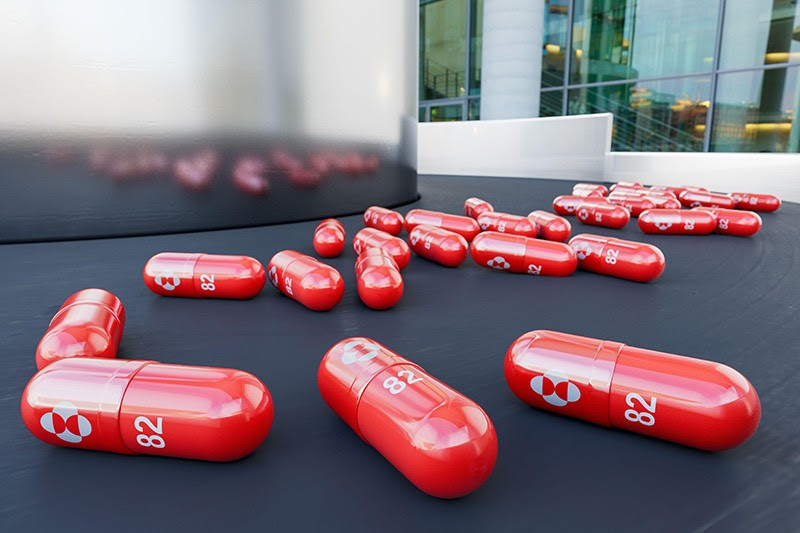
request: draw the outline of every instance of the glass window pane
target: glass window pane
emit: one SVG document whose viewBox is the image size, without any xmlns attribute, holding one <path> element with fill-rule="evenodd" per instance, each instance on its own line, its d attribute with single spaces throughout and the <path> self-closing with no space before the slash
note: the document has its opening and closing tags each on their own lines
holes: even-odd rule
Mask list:
<svg viewBox="0 0 800 533">
<path fill-rule="evenodd" d="M 569 92 L 568 108 L 571 115 L 589 113 L 610 112 L 614 114 L 612 149 L 616 151 L 702 151 L 707 111 L 709 104 L 710 77 L 697 77 L 576 89 Z"/>
<path fill-rule="evenodd" d="M 482 54 L 482 39 L 483 17 L 483 0 L 471 0 L 470 22 L 471 26 L 470 57 L 470 68 L 469 95 L 480 95 Z"/>
<path fill-rule="evenodd" d="M 423 122 L 427 121 L 427 114 L 426 107 L 419 107 L 418 118 L 418 122 Z"/>
<path fill-rule="evenodd" d="M 798 84 L 799 67 L 766 70 L 723 74 L 718 77 L 711 145 L 711 151 L 764 152 L 800 152 L 800 132 L 795 118 L 800 104 L 800 88 Z"/>
<path fill-rule="evenodd" d="M 463 107 L 461 103 L 449 105 L 435 106 L 430 107 L 430 122 L 459 121 L 463 119 Z"/>
<path fill-rule="evenodd" d="M 560 90 L 556 91 L 546 91 L 540 93 L 540 103 L 539 116 L 541 117 L 554 116 L 561 116 L 562 114 L 563 91 Z"/>
<path fill-rule="evenodd" d="M 800 4 L 795 0 L 728 0 L 726 4 L 721 49 L 720 66 L 725 69 L 746 67 L 800 60 Z"/>
<path fill-rule="evenodd" d="M 568 0 L 546 0 L 544 6 L 543 50 L 541 83 L 542 87 L 564 86 L 565 59 L 567 51 L 568 5 Z"/>
<path fill-rule="evenodd" d="M 658 77 L 695 73 L 710 72 L 712 68 L 719 4 L 719 0 L 574 0 L 573 45 L 570 79 L 572 83 L 584 83 Z"/>
<path fill-rule="evenodd" d="M 420 42 L 420 100 L 460 97 L 465 95 L 466 49 L 466 11 L 467 3 L 462 0 L 438 0 L 420 5 L 420 24 L 419 28 Z"/>
<path fill-rule="evenodd" d="M 468 100 L 468 120 L 480 120 L 480 99 L 478 98 Z"/>
</svg>

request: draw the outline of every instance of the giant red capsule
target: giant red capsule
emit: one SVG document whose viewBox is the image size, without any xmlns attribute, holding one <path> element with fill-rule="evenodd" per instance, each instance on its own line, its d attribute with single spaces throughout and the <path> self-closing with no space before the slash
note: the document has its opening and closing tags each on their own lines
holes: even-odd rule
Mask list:
<svg viewBox="0 0 800 533">
<path fill-rule="evenodd" d="M 422 224 L 438 227 L 460 234 L 469 242 L 481 231 L 479 226 L 475 219 L 469 217 L 438 212 L 420 209 L 414 209 L 407 213 L 405 219 L 405 229 L 409 232 L 416 226 Z"/>
<path fill-rule="evenodd" d="M 476 219 L 482 231 L 493 231 L 518 235 L 521 235 L 532 238 L 537 238 L 537 231 L 536 224 L 526 217 L 517 215 L 495 212 L 485 212 Z"/>
<path fill-rule="evenodd" d="M 730 195 L 734 200 L 736 209 L 742 209 L 754 211 L 769 212 L 773 212 L 780 208 L 781 204 L 780 198 L 774 195 L 768 194 L 760 194 L 735 192 Z"/>
<path fill-rule="evenodd" d="M 356 337 L 342 340 L 331 348 L 323 358 L 318 371 L 318 383 L 321 395 L 330 408 L 338 415 L 367 443 L 372 446 L 418 488 L 429 495 L 441 498 L 458 498 L 473 492 L 487 480 L 495 465 L 497 454 L 497 436 L 491 420 L 476 403 L 425 372 L 422 368 L 368 338 Z"/>
<path fill-rule="evenodd" d="M 615 229 L 619 229 L 625 226 L 630 220 L 630 213 L 626 208 L 618 205 L 607 205 L 589 204 L 585 203 L 578 205 L 575 215 L 578 220 L 585 224 L 589 225 L 600 226 Z"/>
<path fill-rule="evenodd" d="M 466 200 L 464 206 L 464 211 L 466 216 L 477 219 L 479 215 L 485 212 L 494 210 L 493 206 L 488 202 L 476 197 L 471 197 Z"/>
<path fill-rule="evenodd" d="M 50 322 L 47 330 L 38 344 L 35 357 L 37 368 L 41 369 L 57 360 L 74 357 L 116 358 L 125 322 L 125 312 L 122 302 L 110 292 L 100 289 L 85 289 L 72 294 L 63 304 Z"/>
<path fill-rule="evenodd" d="M 541 210 L 537 210 L 528 214 L 528 218 L 535 222 L 539 237 L 550 241 L 565 242 L 568 240 L 571 233 L 571 225 L 568 220 L 560 216 Z"/>
<path fill-rule="evenodd" d="M 762 225 L 761 217 L 756 212 L 736 209 L 727 209 L 715 208 L 697 207 L 692 210 L 706 211 L 711 212 L 716 218 L 715 233 L 735 236 L 746 237 L 752 236 L 760 230 Z"/>
<path fill-rule="evenodd" d="M 365 226 L 377 229 L 396 236 L 402 232 L 403 228 L 404 220 L 403 216 L 399 213 L 382 207 L 372 206 L 365 211 L 363 217 Z"/>
<path fill-rule="evenodd" d="M 623 344 L 556 332 L 539 330 L 527 333 L 518 338 L 508 349 L 504 366 L 507 383 L 515 395 L 530 405 L 605 426 L 618 428 L 710 451 L 718 451 L 733 448 L 747 441 L 757 429 L 761 415 L 760 401 L 754 387 L 737 371 L 720 363 L 627 346 Z"/>
<path fill-rule="evenodd" d="M 468 253 L 468 243 L 461 235 L 436 227 L 424 225 L 418 225 L 409 233 L 409 243 L 412 250 L 421 257 L 448 267 L 455 267 L 463 263 Z"/>
<path fill-rule="evenodd" d="M 571 195 L 562 195 L 554 198 L 552 205 L 553 209 L 556 214 L 566 216 L 573 215 L 577 206 L 582 203 L 590 203 L 604 205 L 610 204 L 607 198 L 599 197 L 583 197 Z"/>
<path fill-rule="evenodd" d="M 288 297 L 315 311 L 326 311 L 336 306 L 341 299 L 344 291 L 344 282 L 339 272 L 332 267 L 321 262 L 314 258 L 292 250 L 284 250 L 274 255 L 268 265 L 269 278 L 272 284 L 281 292 Z"/>
<path fill-rule="evenodd" d="M 505 234 L 494 232 L 483 232 L 472 242 L 470 250 L 473 260 L 480 265 L 485 267 L 517 273 L 525 273 L 533 275 L 558 276 L 569 276 L 574 272 L 577 266 L 577 259 L 573 250 L 567 245 L 562 243 L 528 238 L 523 236 Z"/>
<path fill-rule="evenodd" d="M 371 228 L 364 228 L 357 233 L 353 240 L 353 247 L 356 253 L 359 254 L 369 248 L 375 247 L 380 248 L 389 253 L 395 261 L 401 270 L 406 267 L 410 259 L 410 249 L 404 240 L 377 229 Z"/>
<path fill-rule="evenodd" d="M 725 194 L 721 194 L 691 190 L 687 189 L 679 195 L 679 200 L 684 207 L 718 207 L 730 209 L 734 208 L 736 203 L 732 197 Z"/>
<path fill-rule="evenodd" d="M 645 210 L 655 208 L 655 203 L 649 198 L 642 196 L 635 196 L 628 194 L 621 194 L 617 192 L 613 192 L 606 198 L 613 204 L 625 207 L 630 213 L 631 217 L 637 217 Z"/>
<path fill-rule="evenodd" d="M 328 258 L 336 257 L 341 254 L 344 248 L 346 239 L 346 233 L 344 227 L 338 220 L 329 218 L 321 221 L 314 231 L 313 244 L 315 250 L 320 256 Z"/>
<path fill-rule="evenodd" d="M 248 299 L 257 295 L 264 288 L 266 277 L 264 269 L 259 260 L 246 256 L 218 255 L 194 253 L 159 253 L 148 260 L 143 270 L 143 278 L 146 285 L 151 291 L 162 296 L 200 298 L 215 298 Z"/>
<path fill-rule="evenodd" d="M 356 261 L 355 268 L 355 274 L 357 282 L 357 291 L 362 302 L 370 308 L 378 310 L 389 309 L 398 303 L 402 296 L 404 289 L 404 283 L 399 268 L 389 253 L 379 248 L 368 248 L 360 254 Z"/>
<path fill-rule="evenodd" d="M 23 392 L 21 407 L 23 421 L 34 436 L 47 443 L 67 447 L 130 454 L 145 454 L 215 461 L 233 461 L 252 453 L 265 439 L 272 425 L 274 408 L 269 392 L 260 380 L 246 372 L 230 369 L 163 364 L 151 361 L 137 361 L 113 359 L 72 358 L 55 362 L 33 376 Z"/>
<path fill-rule="evenodd" d="M 716 224 L 715 214 L 703 211 L 675 209 L 649 209 L 641 214 L 638 221 L 638 225 L 642 231 L 649 234 L 686 235 L 707 235 L 714 231 Z"/>
<path fill-rule="evenodd" d="M 665 266 L 665 258 L 660 249 L 652 245 L 644 243 L 624 240 L 597 235 L 581 234 L 572 238 L 569 243 L 575 252 L 578 259 L 578 269 L 639 282 L 649 282 L 655 280 L 663 273 Z"/>
</svg>

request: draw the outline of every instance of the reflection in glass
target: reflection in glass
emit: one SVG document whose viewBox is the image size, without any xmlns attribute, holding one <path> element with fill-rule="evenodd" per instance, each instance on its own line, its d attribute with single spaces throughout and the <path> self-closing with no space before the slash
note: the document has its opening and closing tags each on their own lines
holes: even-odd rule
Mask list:
<svg viewBox="0 0 800 533">
<path fill-rule="evenodd" d="M 540 93 L 540 103 L 539 116 L 541 117 L 554 116 L 562 116 L 562 111 L 563 93 L 560 89 L 556 91 L 545 91 Z"/>
<path fill-rule="evenodd" d="M 800 101 L 800 88 L 798 84 L 798 74 L 800 67 L 722 74 L 718 77 L 711 145 L 711 151 L 772 152 L 798 152 L 800 148 L 800 133 L 796 124 L 796 115 Z"/>
<path fill-rule="evenodd" d="M 458 121 L 463 119 L 463 107 L 461 103 L 456 104 L 436 106 L 430 106 L 430 122 Z"/>
<path fill-rule="evenodd" d="M 470 69 L 469 92 L 471 96 L 480 94 L 481 82 L 482 48 L 483 6 L 483 0 L 471 0 L 470 21 Z"/>
<path fill-rule="evenodd" d="M 473 98 L 468 101 L 468 120 L 480 120 L 480 98 Z"/>
<path fill-rule="evenodd" d="M 787 62 L 800 62 L 800 4 L 795 0 L 728 0 L 726 4 L 721 50 L 720 67 L 724 69 L 748 67 Z"/>
<path fill-rule="evenodd" d="M 542 72 L 541 87 L 547 87 L 564 86 L 565 59 L 567 50 L 567 34 L 569 10 L 568 0 L 546 0 L 544 11 Z"/>
<path fill-rule="evenodd" d="M 419 108 L 418 117 L 418 121 L 421 122 L 426 122 L 427 120 L 427 108 L 423 106 L 422 106 L 420 107 Z"/>
<path fill-rule="evenodd" d="M 438 0 L 420 5 L 419 15 L 420 57 L 420 100 L 462 97 L 466 95 L 466 17 L 467 3 L 462 0 Z"/>
</svg>

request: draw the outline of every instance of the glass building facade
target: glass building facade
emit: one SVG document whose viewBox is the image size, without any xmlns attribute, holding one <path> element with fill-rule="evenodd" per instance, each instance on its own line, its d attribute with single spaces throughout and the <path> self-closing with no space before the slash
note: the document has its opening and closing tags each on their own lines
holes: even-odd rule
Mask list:
<svg viewBox="0 0 800 533">
<path fill-rule="evenodd" d="M 796 0 L 548 0 L 544 1 L 540 117 L 610 112 L 615 115 L 612 149 L 618 151 L 800 152 L 800 127 L 795 118 L 800 105 L 800 2 Z M 481 52 L 483 0 L 420 0 L 420 64 L 419 121 L 471 120 L 480 119 Z"/>
</svg>

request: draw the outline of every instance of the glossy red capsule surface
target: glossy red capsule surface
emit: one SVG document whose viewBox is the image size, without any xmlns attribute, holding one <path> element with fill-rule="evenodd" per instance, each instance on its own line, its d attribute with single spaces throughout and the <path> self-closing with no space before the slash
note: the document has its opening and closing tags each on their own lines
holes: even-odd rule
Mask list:
<svg viewBox="0 0 800 533">
<path fill-rule="evenodd" d="M 365 211 L 363 217 L 365 226 L 380 230 L 395 236 L 399 235 L 402 231 L 404 226 L 404 218 L 400 213 L 382 207 L 372 206 Z"/>
<path fill-rule="evenodd" d="M 568 220 L 560 216 L 542 210 L 538 210 L 530 213 L 528 217 L 536 224 L 539 237 L 547 240 L 559 242 L 567 242 L 571 233 L 571 225 Z"/>
<path fill-rule="evenodd" d="M 686 187 L 662 186 L 657 185 L 655 186 L 651 186 L 648 190 L 652 192 L 668 192 L 675 195 L 676 198 L 684 191 L 686 190 Z"/>
<path fill-rule="evenodd" d="M 650 209 L 641 214 L 638 221 L 639 228 L 644 232 L 650 234 L 683 235 L 706 235 L 712 233 L 716 227 L 716 219 L 715 214 L 703 211 L 676 209 Z"/>
<path fill-rule="evenodd" d="M 628 194 L 621 194 L 617 192 L 611 192 L 607 198 L 612 204 L 624 207 L 630 212 L 631 217 L 638 217 L 644 210 L 656 208 L 653 200 L 644 196 L 635 196 Z"/>
<path fill-rule="evenodd" d="M 331 348 L 323 358 L 318 371 L 318 385 L 324 401 L 367 443 L 372 446 L 420 490 L 437 498 L 458 498 L 475 491 L 487 480 L 495 465 L 497 454 L 497 436 L 491 420 L 476 403 L 425 372 L 423 369 L 371 339 L 356 337 L 342 340 Z"/>
<path fill-rule="evenodd" d="M 405 219 L 405 228 L 409 233 L 417 225 L 423 224 L 442 228 L 459 234 L 469 242 L 481 231 L 479 225 L 475 219 L 469 217 L 419 209 L 414 209 L 407 213 Z"/>
<path fill-rule="evenodd" d="M 574 272 L 577 266 L 577 258 L 571 247 L 563 243 L 529 238 L 522 236 L 491 232 L 483 232 L 472 242 L 470 250 L 473 260 L 478 264 L 485 267 L 517 273 L 525 273 L 533 275 L 556 276 L 569 276 Z"/>
<path fill-rule="evenodd" d="M 656 208 L 661 209 L 680 209 L 682 206 L 679 200 L 674 197 L 666 196 L 654 196 L 651 194 L 647 194 L 646 197 L 652 201 Z"/>
<path fill-rule="evenodd" d="M 609 191 L 612 192 L 618 190 L 631 189 L 636 190 L 640 189 L 644 189 L 644 187 L 641 183 L 635 182 L 624 181 L 620 181 L 615 183 L 610 186 Z"/>
<path fill-rule="evenodd" d="M 734 200 L 736 209 L 740 209 L 764 212 L 773 212 L 780 208 L 781 204 L 780 198 L 774 195 L 768 194 L 760 194 L 735 192 L 730 195 Z"/>
<path fill-rule="evenodd" d="M 274 255 L 268 265 L 268 272 L 271 283 L 281 292 L 288 297 L 315 311 L 326 311 L 336 306 L 342 298 L 344 291 L 344 283 L 341 275 L 336 269 L 319 261 L 314 258 L 292 250 L 284 250 Z"/>
<path fill-rule="evenodd" d="M 488 202 L 476 197 L 471 197 L 466 200 L 464 206 L 464 211 L 466 216 L 477 219 L 480 214 L 494 210 L 493 206 Z"/>
<path fill-rule="evenodd" d="M 257 295 L 265 285 L 266 275 L 262 264 L 256 259 L 246 256 L 218 255 L 194 253 L 160 253 L 149 259 L 143 270 L 143 278 L 147 287 L 156 294 L 173 297 L 248 299 Z"/>
<path fill-rule="evenodd" d="M 337 219 L 325 219 L 319 224 L 315 230 L 313 240 L 313 246 L 315 250 L 320 256 L 328 258 L 336 257 L 341 254 L 344 248 L 346 240 L 346 233 L 342 224 Z"/>
<path fill-rule="evenodd" d="M 618 205 L 607 205 L 589 204 L 585 203 L 578 205 L 575 215 L 578 220 L 585 224 L 589 225 L 600 226 L 615 229 L 619 229 L 625 226 L 630 220 L 630 213 L 626 208 Z"/>
<path fill-rule="evenodd" d="M 145 454 L 215 461 L 233 461 L 252 453 L 265 439 L 271 427 L 274 409 L 270 394 L 262 382 L 249 373 L 232 369 L 161 364 L 156 362 L 112 359 L 73 358 L 56 362 L 34 375 L 23 392 L 21 410 L 23 421 L 33 435 L 44 442 L 58 446 L 130 454 Z"/>
<path fill-rule="evenodd" d="M 389 253 L 379 248 L 368 248 L 360 254 L 356 261 L 355 268 L 355 274 L 357 282 L 357 291 L 362 302 L 367 306 L 373 309 L 380 310 L 388 309 L 396 305 L 401 299 L 404 289 L 404 283 L 398 266 Z"/>
<path fill-rule="evenodd" d="M 599 184 L 589 183 L 579 183 L 573 186 L 573 195 L 580 196 L 606 196 L 609 192 L 607 187 L 603 185 Z M 579 191 L 582 192 L 588 191 L 596 193 L 594 194 L 578 194 Z"/>
<path fill-rule="evenodd" d="M 570 195 L 562 195 L 555 198 L 552 204 L 554 212 L 559 215 L 568 216 L 573 215 L 577 206 L 583 203 L 590 203 L 604 205 L 610 204 L 607 198 L 597 197 L 585 197 Z"/>
<path fill-rule="evenodd" d="M 41 369 L 58 360 L 75 357 L 116 358 L 125 322 L 125 312 L 122 302 L 113 294 L 105 290 L 92 288 L 79 291 L 69 297 L 54 316 L 37 347 L 35 357 L 37 368 Z"/>
<path fill-rule="evenodd" d="M 469 246 L 466 240 L 459 234 L 435 227 L 424 225 L 418 225 L 409 233 L 409 243 L 412 250 L 421 257 L 448 267 L 455 267 L 463 263 L 467 256 Z"/>
<path fill-rule="evenodd" d="M 733 448 L 745 442 L 756 432 L 761 416 L 760 400 L 754 388 L 738 371 L 719 363 L 627 346 L 621 343 L 601 340 L 557 332 L 540 330 L 527 333 L 518 338 L 508 349 L 504 367 L 507 383 L 515 395 L 532 406 L 598 424 L 634 432 L 709 451 L 718 451 Z"/>
<path fill-rule="evenodd" d="M 569 243 L 575 252 L 578 259 L 578 269 L 639 282 L 649 282 L 654 280 L 662 274 L 665 268 L 665 258 L 660 249 L 650 244 L 619 239 L 596 235 L 580 234 L 572 238 Z"/>
<path fill-rule="evenodd" d="M 687 189 L 679 195 L 679 200 L 684 207 L 719 207 L 729 209 L 733 209 L 736 203 L 730 195 L 696 191 Z"/>
<path fill-rule="evenodd" d="M 382 249 L 390 254 L 401 270 L 406 267 L 410 259 L 410 251 L 409 247 L 404 240 L 377 229 L 373 228 L 364 228 L 357 233 L 353 240 L 353 247 L 356 253 L 360 254 L 365 250 L 373 247 Z"/>
<path fill-rule="evenodd" d="M 495 212 L 485 212 L 476 219 L 482 231 L 493 231 L 518 235 L 521 235 L 532 238 L 537 238 L 537 228 L 535 223 L 526 217 L 517 215 Z"/>
<path fill-rule="evenodd" d="M 761 229 L 762 225 L 761 217 L 756 212 L 736 209 L 727 209 L 715 208 L 697 207 L 692 210 L 707 211 L 713 214 L 716 218 L 716 225 L 713 233 L 743 237 L 748 237 L 753 235 Z"/>
</svg>

